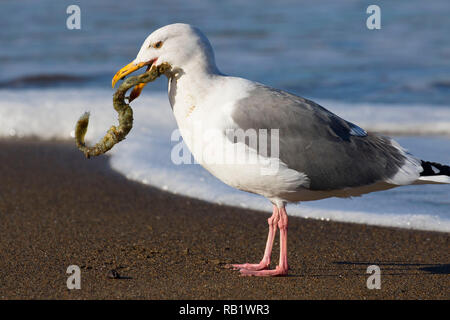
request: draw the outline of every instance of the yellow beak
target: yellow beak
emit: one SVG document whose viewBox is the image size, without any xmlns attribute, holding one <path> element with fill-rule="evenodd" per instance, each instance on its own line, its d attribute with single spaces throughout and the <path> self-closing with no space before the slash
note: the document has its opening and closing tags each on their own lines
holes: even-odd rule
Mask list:
<svg viewBox="0 0 450 320">
<path fill-rule="evenodd" d="M 139 69 L 148 64 L 149 63 L 143 62 L 142 62 L 138 64 L 137 65 L 132 62 L 131 62 L 119 70 L 114 76 L 112 80 L 112 87 L 114 88 L 115 85 L 117 81 L 123 78 L 129 74 Z"/>
<path fill-rule="evenodd" d="M 147 65 L 148 65 L 147 72 L 153 62 L 154 61 L 150 61 L 150 65 L 148 62 L 142 62 L 136 65 L 132 62 L 128 64 L 119 70 L 115 75 L 112 80 L 112 87 L 114 88 L 115 85 L 117 81 L 123 78 L 129 74 Z M 138 97 L 141 93 L 146 84 L 147 83 L 140 83 L 134 87 L 129 97 L 129 102 L 130 102 Z"/>
</svg>

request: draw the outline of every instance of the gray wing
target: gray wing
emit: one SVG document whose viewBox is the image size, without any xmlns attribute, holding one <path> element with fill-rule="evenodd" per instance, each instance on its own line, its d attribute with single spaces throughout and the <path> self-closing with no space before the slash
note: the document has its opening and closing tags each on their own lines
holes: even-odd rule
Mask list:
<svg viewBox="0 0 450 320">
<path fill-rule="evenodd" d="M 334 190 L 367 185 L 388 179 L 394 176 L 406 161 L 405 155 L 398 149 L 392 145 L 389 138 L 367 133 L 356 125 L 346 121 L 317 104 L 313 102 L 286 92 L 258 84 L 251 92 L 249 96 L 238 101 L 232 114 L 232 118 L 239 127 L 245 130 L 252 129 L 279 129 L 279 151 L 280 159 L 290 168 L 305 174 L 310 178 L 310 190 Z"/>
</svg>

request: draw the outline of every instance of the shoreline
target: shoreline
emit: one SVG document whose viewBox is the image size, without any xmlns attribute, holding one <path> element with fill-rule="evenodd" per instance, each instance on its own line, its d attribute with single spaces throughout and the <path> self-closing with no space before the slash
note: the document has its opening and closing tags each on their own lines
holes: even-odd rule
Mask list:
<svg viewBox="0 0 450 320">
<path fill-rule="evenodd" d="M 0 212 L 2 216 L 0 247 L 0 299 L 252 299 L 449 299 L 450 274 L 450 258 L 448 252 L 450 237 L 448 233 L 316 220 L 290 216 L 288 247 L 290 276 L 282 278 L 240 278 L 237 273 L 223 268 L 226 263 L 257 262 L 262 256 L 267 234 L 267 219 L 270 214 L 240 208 L 217 205 L 169 193 L 128 180 L 110 168 L 106 156 L 87 161 L 71 141 L 43 141 L 35 139 L 0 139 Z M 371 264 L 379 265 L 382 273 L 381 290 L 368 290 L 366 269 Z M 80 266 L 82 277 L 81 290 L 68 290 L 66 268 L 73 264 Z M 109 279 L 106 274 L 113 269 L 117 270 L 123 279 Z M 278 259 L 278 239 L 276 239 L 272 261 L 273 267 Z"/>
</svg>

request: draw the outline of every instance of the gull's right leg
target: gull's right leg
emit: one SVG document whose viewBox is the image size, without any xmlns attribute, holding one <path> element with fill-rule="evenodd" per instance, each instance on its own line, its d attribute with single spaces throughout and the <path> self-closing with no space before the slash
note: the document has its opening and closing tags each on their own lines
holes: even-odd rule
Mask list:
<svg viewBox="0 0 450 320">
<path fill-rule="evenodd" d="M 267 269 L 270 265 L 272 249 L 273 248 L 273 244 L 277 229 L 277 226 L 280 218 L 279 209 L 274 204 L 273 208 L 273 212 L 272 216 L 268 220 L 269 230 L 264 255 L 261 261 L 257 264 L 252 264 L 248 263 L 242 264 L 234 264 L 227 266 L 235 270 L 239 270 L 243 269 L 250 270 L 255 270 L 255 271 Z"/>
</svg>

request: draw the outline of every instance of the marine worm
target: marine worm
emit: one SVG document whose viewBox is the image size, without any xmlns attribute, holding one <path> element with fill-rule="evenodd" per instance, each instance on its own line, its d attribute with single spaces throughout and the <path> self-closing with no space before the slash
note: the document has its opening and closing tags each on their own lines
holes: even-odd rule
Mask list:
<svg viewBox="0 0 450 320">
<path fill-rule="evenodd" d="M 75 139 L 78 149 L 82 151 L 87 158 L 103 154 L 110 150 L 114 145 L 123 140 L 133 127 L 133 111 L 130 106 L 130 105 L 125 102 L 125 95 L 128 89 L 139 84 L 151 82 L 158 78 L 161 75 L 170 70 L 171 66 L 167 63 L 162 63 L 161 65 L 151 67 L 149 71 L 137 76 L 133 76 L 125 79 L 114 94 L 113 99 L 113 105 L 118 114 L 119 127 L 113 125 L 99 142 L 91 147 L 85 145 L 85 137 L 89 122 L 89 112 L 84 113 L 77 122 L 75 129 Z"/>
</svg>

